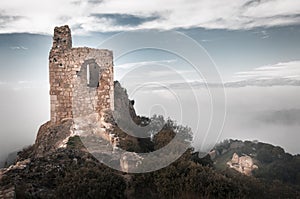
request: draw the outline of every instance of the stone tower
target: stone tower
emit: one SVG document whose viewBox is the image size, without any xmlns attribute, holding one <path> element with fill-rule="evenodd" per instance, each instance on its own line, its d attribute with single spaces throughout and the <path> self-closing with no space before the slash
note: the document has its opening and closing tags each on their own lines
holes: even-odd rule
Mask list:
<svg viewBox="0 0 300 199">
<path fill-rule="evenodd" d="M 99 113 L 100 117 L 107 111 L 114 109 L 113 95 L 114 91 L 113 78 L 113 56 L 111 51 L 104 49 L 95 49 L 84 47 L 76 48 L 72 48 L 72 42 L 71 31 L 68 26 L 64 26 L 60 27 L 56 27 L 54 31 L 53 44 L 49 57 L 49 69 L 51 109 L 51 123 L 58 123 L 65 119 L 70 119 L 94 113 Z"/>
</svg>

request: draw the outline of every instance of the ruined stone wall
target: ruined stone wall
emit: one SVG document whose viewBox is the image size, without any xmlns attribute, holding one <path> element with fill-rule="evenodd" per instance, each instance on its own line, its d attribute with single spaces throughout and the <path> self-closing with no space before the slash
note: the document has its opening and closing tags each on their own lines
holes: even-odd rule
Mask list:
<svg viewBox="0 0 300 199">
<path fill-rule="evenodd" d="M 107 110 L 114 110 L 113 93 L 114 93 L 113 76 L 113 56 L 111 51 L 103 49 L 94 49 L 85 47 L 81 48 L 72 48 L 72 43 L 71 32 L 68 26 L 63 26 L 61 27 L 56 27 L 54 31 L 53 44 L 49 57 L 49 68 L 51 111 L 51 123 L 58 123 L 65 119 L 83 116 L 96 112 L 100 114 L 100 115 Z"/>
<path fill-rule="evenodd" d="M 227 164 L 229 167 L 234 169 L 239 172 L 249 176 L 251 175 L 253 170 L 258 168 L 258 166 L 256 165 L 254 165 L 253 159 L 249 156 L 248 155 L 244 155 L 240 157 L 239 156 L 238 154 L 234 153 L 232 158 L 231 160 L 227 162 Z"/>
</svg>

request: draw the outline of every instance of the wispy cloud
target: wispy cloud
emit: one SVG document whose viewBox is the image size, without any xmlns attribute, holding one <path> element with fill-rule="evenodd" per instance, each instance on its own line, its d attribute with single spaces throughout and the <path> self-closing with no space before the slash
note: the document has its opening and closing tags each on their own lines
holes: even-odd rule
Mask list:
<svg viewBox="0 0 300 199">
<path fill-rule="evenodd" d="M 171 60 L 166 60 L 150 61 L 134 62 L 124 64 L 116 65 L 115 67 L 123 69 L 130 69 L 141 66 L 153 65 L 162 64 L 170 63 L 178 61 L 174 59 Z"/>
<path fill-rule="evenodd" d="M 28 48 L 23 46 L 11 46 L 10 49 L 15 50 L 28 50 Z"/>
<path fill-rule="evenodd" d="M 281 86 L 300 86 L 300 80 L 298 80 L 290 78 L 275 78 L 273 79 L 253 79 L 238 81 L 228 82 L 224 83 L 224 86 L 227 87 L 240 87 L 253 86 L 262 87 Z"/>
<path fill-rule="evenodd" d="M 74 33 L 84 33 L 92 31 L 116 31 L 153 28 L 158 29 L 170 29 L 200 27 L 210 29 L 249 29 L 259 27 L 268 27 L 300 24 L 300 1 L 290 0 L 255 1 L 251 0 L 230 0 L 226 1 L 212 0 L 187 1 L 185 0 L 165 0 L 164 4 L 169 6 L 161 6 L 161 1 L 157 0 L 147 1 L 121 0 L 114 0 L 110 1 L 102 0 L 98 1 L 94 0 L 84 0 L 80 1 L 68 0 L 64 1 L 56 0 L 49 0 L 43 1 L 43 4 L 38 4 L 33 0 L 24 1 L 14 0 L 9 1 L 0 1 L 0 7 L 6 12 L 4 16 L 0 15 L 0 33 L 15 32 L 28 32 L 51 33 L 54 26 L 65 24 L 69 24 L 75 29 Z"/>
<path fill-rule="evenodd" d="M 26 81 L 22 80 L 17 82 L 19 83 L 17 84 L 30 84 L 35 82 L 32 81 Z"/>
<path fill-rule="evenodd" d="M 283 86 L 287 85 L 294 86 L 300 86 L 300 61 L 296 61 L 284 62 L 271 65 L 262 66 L 249 71 L 244 71 L 235 73 L 233 77 L 233 81 L 223 84 L 227 87 L 233 87 L 256 86 L 262 86 L 266 87 L 273 86 Z"/>
<path fill-rule="evenodd" d="M 256 86 L 284 86 L 288 85 L 293 86 L 300 86 L 300 62 L 298 59 L 297 61 L 283 62 L 271 65 L 262 66 L 249 71 L 244 71 L 235 73 L 233 77 L 233 81 L 224 83 L 226 87 L 233 87 Z"/>
<path fill-rule="evenodd" d="M 300 61 L 290 61 L 292 62 L 287 62 L 279 63 L 272 65 L 268 65 L 256 68 L 250 71 L 246 71 L 240 72 L 235 73 L 234 78 L 238 80 L 258 80 L 279 79 L 289 79 L 300 80 Z"/>
<path fill-rule="evenodd" d="M 261 30 L 263 31 L 259 31 L 253 32 L 258 35 L 259 35 L 261 39 L 265 39 L 270 38 L 270 34 L 265 30 Z"/>
<path fill-rule="evenodd" d="M 19 81 L 14 83 L 10 83 L 10 85 L 9 85 L 12 89 L 16 91 L 26 89 L 44 88 L 47 88 L 49 86 L 47 81 L 33 81 L 21 80 Z"/>
<path fill-rule="evenodd" d="M 262 66 L 254 69 L 250 71 L 237 72 L 233 77 L 232 81 L 229 81 L 221 83 L 207 82 L 200 80 L 191 79 L 187 81 L 179 81 L 173 78 L 171 82 L 166 82 L 168 88 L 177 89 L 200 88 L 204 88 L 208 87 L 213 88 L 217 87 L 236 88 L 244 87 L 249 86 L 263 87 L 282 86 L 300 86 L 300 61 L 290 61 L 292 62 L 279 63 L 272 65 Z M 163 88 L 159 86 L 155 86 L 153 87 L 149 87 L 146 89 L 153 90 L 158 90 Z M 194 71 L 184 71 L 184 73 L 188 74 Z"/>
</svg>

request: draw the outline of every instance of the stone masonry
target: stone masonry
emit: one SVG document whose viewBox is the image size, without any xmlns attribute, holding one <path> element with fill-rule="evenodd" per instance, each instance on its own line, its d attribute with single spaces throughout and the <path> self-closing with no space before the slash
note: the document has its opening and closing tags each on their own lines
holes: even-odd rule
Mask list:
<svg viewBox="0 0 300 199">
<path fill-rule="evenodd" d="M 78 117 L 85 116 L 94 113 L 98 113 L 101 119 L 106 111 L 114 109 L 114 95 L 113 68 L 113 55 L 111 51 L 104 49 L 95 49 L 84 47 L 76 48 L 72 48 L 72 42 L 71 31 L 68 26 L 64 26 L 60 27 L 56 27 L 54 31 L 53 44 L 49 57 L 50 90 L 51 104 L 51 123 L 57 124 L 64 120 L 71 119 Z"/>
</svg>

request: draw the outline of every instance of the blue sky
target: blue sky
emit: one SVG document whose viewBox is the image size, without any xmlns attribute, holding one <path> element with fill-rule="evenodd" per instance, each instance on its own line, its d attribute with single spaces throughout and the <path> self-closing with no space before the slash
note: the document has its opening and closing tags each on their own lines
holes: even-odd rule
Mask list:
<svg viewBox="0 0 300 199">
<path fill-rule="evenodd" d="M 177 31 L 194 40 L 204 48 L 215 63 L 225 83 L 225 89 L 227 96 L 227 117 L 221 138 L 257 139 L 283 146 L 292 153 L 300 153 L 300 148 L 295 146 L 300 138 L 299 132 L 300 128 L 299 120 L 300 106 L 299 100 L 300 78 L 300 1 L 292 0 L 228 0 L 224 1 L 212 0 L 167 0 L 163 1 L 103 0 L 72 0 L 62 1 L 56 0 L 39 2 L 34 0 L 12 0 L 0 2 L 0 70 L 1 109 L 0 151 L 7 152 L 33 142 L 39 125 L 49 119 L 48 72 L 48 56 L 51 45 L 54 26 L 68 24 L 72 30 L 73 38 L 73 46 L 99 47 L 102 42 L 121 32 L 140 30 L 154 30 Z M 115 61 L 115 78 L 119 79 L 135 66 L 141 67 L 123 84 L 128 86 L 150 80 L 169 82 L 169 87 L 181 89 L 180 82 L 162 66 L 172 67 L 186 76 L 189 81 L 193 82 L 199 95 L 197 99 L 206 114 L 205 91 L 201 90 L 201 80 L 197 78 L 189 68 L 189 64 L 168 52 L 148 49 L 130 53 Z M 152 110 L 148 109 L 159 102 L 154 99 L 161 99 L 161 105 L 172 100 L 165 92 L 158 98 L 160 90 L 156 88 L 151 91 L 147 90 L 131 95 L 136 101 L 136 108 L 138 113 L 147 115 L 156 111 L 163 113 L 163 106 L 156 106 Z M 179 120 L 178 112 L 168 111 L 165 114 Z M 192 119 L 187 117 L 187 124 L 193 125 Z M 191 103 L 187 97 L 182 103 Z M 194 111 L 191 104 L 186 110 Z M 21 138 L 17 141 L 12 138 L 17 136 Z M 290 123 L 285 118 L 292 118 Z"/>
<path fill-rule="evenodd" d="M 195 40 L 206 49 L 218 67 L 225 80 L 230 81 L 235 75 L 235 73 L 248 71 L 260 67 L 269 65 L 270 66 L 282 63 L 294 62 L 300 60 L 300 38 L 299 40 L 300 28 L 299 24 L 294 26 L 290 26 L 266 28 L 257 28 L 249 30 L 209 30 L 201 28 L 183 29 L 175 29 L 185 34 Z M 13 33 L 9 34 L 0 34 L 0 40 L 1 44 L 0 49 L 2 62 L 1 67 L 0 82 L 20 81 L 45 80 L 45 76 L 47 72 L 47 60 L 48 52 L 52 42 L 51 35 L 45 35 L 22 33 Z M 106 39 L 115 34 L 120 33 L 119 32 L 95 33 L 91 33 L 88 35 L 74 35 L 73 42 L 75 46 L 87 46 L 96 47 Z M 147 59 L 145 54 L 141 59 L 142 53 L 140 55 L 132 58 L 131 62 L 137 62 L 143 59 Z M 169 59 L 160 57 L 158 53 L 154 59 Z"/>
</svg>

